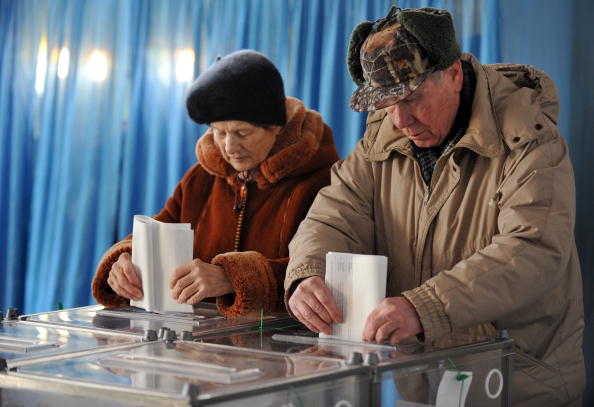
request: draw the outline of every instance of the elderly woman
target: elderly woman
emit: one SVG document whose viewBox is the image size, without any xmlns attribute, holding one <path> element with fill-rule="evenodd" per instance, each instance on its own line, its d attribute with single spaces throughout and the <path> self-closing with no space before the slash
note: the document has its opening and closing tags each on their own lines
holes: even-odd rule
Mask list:
<svg viewBox="0 0 594 407">
<path fill-rule="evenodd" d="M 193 261 L 175 270 L 170 281 L 173 298 L 180 303 L 194 304 L 205 299 L 215 298 L 218 309 L 224 316 L 233 317 L 263 311 L 283 310 L 283 282 L 288 259 L 288 244 L 319 190 L 330 182 L 330 167 L 338 158 L 331 131 L 317 112 L 307 109 L 300 100 L 284 96 L 282 78 L 272 62 L 258 52 L 246 50 L 233 53 L 219 60 L 196 80 L 187 96 L 188 115 L 197 123 L 208 123 L 209 128 L 196 144 L 197 162 L 184 176 L 162 210 L 154 218 L 163 222 L 191 223 L 195 236 Z M 132 241 L 131 236 L 109 248 L 99 263 L 92 285 L 93 297 L 105 306 L 126 306 L 130 299 L 139 300 L 143 298 L 142 285 L 131 262 Z"/>
</svg>

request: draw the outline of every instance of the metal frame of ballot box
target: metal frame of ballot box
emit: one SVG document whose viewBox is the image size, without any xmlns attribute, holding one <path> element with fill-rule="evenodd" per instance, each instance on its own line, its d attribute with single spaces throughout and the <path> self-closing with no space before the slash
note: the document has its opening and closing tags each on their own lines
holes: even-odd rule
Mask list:
<svg viewBox="0 0 594 407">
<path fill-rule="evenodd" d="M 271 329 L 236 333 L 201 339 L 207 343 L 223 343 L 230 346 L 292 354 L 303 354 L 339 359 L 353 363 L 367 366 L 370 370 L 370 406 L 380 406 L 395 400 L 399 406 L 434 406 L 438 393 L 446 372 L 455 373 L 455 378 L 462 378 L 463 383 L 461 387 L 471 385 L 465 404 L 471 406 L 511 406 L 511 379 L 513 375 L 513 364 L 514 342 L 503 333 L 500 338 L 476 337 L 458 334 L 436 339 L 432 342 L 414 342 L 391 346 L 341 340 L 330 338 L 319 338 L 309 331 L 297 329 L 279 330 Z"/>
<path fill-rule="evenodd" d="M 74 356 L 64 355 L 50 359 L 40 358 L 33 362 L 13 366 L 6 374 L 13 386 L 25 387 L 31 390 L 63 392 L 71 399 L 98 400 L 87 405 L 93 406 L 109 399 L 120 405 L 135 405 L 140 400 L 142 405 L 157 405 L 161 404 L 201 406 L 231 406 L 260 405 L 281 406 L 292 405 L 353 407 L 369 405 L 371 398 L 369 391 L 370 370 L 365 366 L 350 366 L 343 361 L 335 359 L 287 354 L 188 341 L 170 341 L 164 340 L 118 347 L 98 352 L 80 353 Z M 41 405 L 55 405 L 47 401 Z M 0 388 L 8 386 L 4 381 Z"/>
<path fill-rule="evenodd" d="M 220 316 L 214 303 L 199 303 L 194 309 L 194 314 L 182 313 L 172 313 L 162 314 L 147 312 L 141 309 L 133 307 L 117 308 L 106 308 L 100 305 L 81 307 L 19 316 L 19 320 L 25 323 L 32 323 L 38 325 L 53 326 L 58 325 L 72 328 L 91 329 L 95 331 L 114 333 L 114 332 L 141 337 L 147 335 L 147 331 L 154 331 L 160 338 L 163 330 L 174 331 L 177 337 L 183 336 L 186 340 L 218 334 L 222 332 L 235 332 L 257 327 L 264 323 L 268 326 L 283 326 L 296 323 L 287 314 L 281 313 L 262 316 L 251 316 L 231 319 Z"/>
</svg>

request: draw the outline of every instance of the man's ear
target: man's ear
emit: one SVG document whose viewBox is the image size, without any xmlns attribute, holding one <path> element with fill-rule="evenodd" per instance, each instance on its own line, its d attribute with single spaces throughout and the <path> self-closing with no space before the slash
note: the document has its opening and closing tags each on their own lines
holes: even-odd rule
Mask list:
<svg viewBox="0 0 594 407">
<path fill-rule="evenodd" d="M 445 71 L 445 73 L 452 82 L 454 88 L 457 92 L 461 91 L 462 86 L 463 82 L 463 72 L 461 62 L 462 61 L 458 59 L 449 67 Z"/>
</svg>

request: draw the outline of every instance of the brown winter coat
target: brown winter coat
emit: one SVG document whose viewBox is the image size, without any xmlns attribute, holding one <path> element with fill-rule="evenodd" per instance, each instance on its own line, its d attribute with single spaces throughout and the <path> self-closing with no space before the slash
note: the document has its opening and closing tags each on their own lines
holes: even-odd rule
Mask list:
<svg viewBox="0 0 594 407">
<path fill-rule="evenodd" d="M 573 172 L 566 145 L 556 126 L 558 115 L 558 97 L 554 84 L 545 74 L 529 66 L 509 65 L 483 65 L 466 53 L 463 58 L 472 62 L 477 81 L 469 127 L 454 149 L 437 160 L 430 187 L 426 187 L 409 142 L 405 135 L 394 127 L 383 110 L 369 115 L 364 138 L 347 158 L 333 167 L 332 184 L 321 191 L 290 245 L 290 261 L 285 282 L 286 290 L 296 281 L 305 277 L 324 274 L 324 256 L 327 251 L 385 255 L 389 258 L 387 296 L 404 295 L 415 306 L 427 338 L 434 338 L 456 331 L 495 335 L 497 328 L 507 328 L 517 345 L 513 394 L 514 406 L 547 406 L 578 405 L 585 383 L 582 349 L 583 313 L 581 277 L 573 233 L 575 218 L 575 196 Z"/>
<path fill-rule="evenodd" d="M 201 137 L 196 146 L 199 161 L 185 175 L 164 207 L 155 219 L 165 222 L 191 223 L 194 233 L 194 257 L 223 266 L 235 290 L 235 294 L 222 296 L 216 299 L 219 310 L 226 316 L 233 317 L 253 312 L 284 310 L 282 285 L 288 260 L 288 244 L 320 188 L 330 182 L 330 167 L 338 158 L 331 131 L 317 112 L 308 109 L 297 99 L 287 98 L 287 121 L 269 155 L 254 172 L 255 181 L 248 183 L 248 193 L 239 251 L 233 253 L 238 214 L 234 209 L 237 189 L 237 173 L 223 158 L 213 141 L 212 133 L 208 131 Z M 92 285 L 93 295 L 98 302 L 107 306 L 120 306 L 129 304 L 128 300 L 115 294 L 106 282 L 112 265 L 122 252 L 132 252 L 132 242 L 130 236 L 109 249 L 100 261 Z"/>
</svg>

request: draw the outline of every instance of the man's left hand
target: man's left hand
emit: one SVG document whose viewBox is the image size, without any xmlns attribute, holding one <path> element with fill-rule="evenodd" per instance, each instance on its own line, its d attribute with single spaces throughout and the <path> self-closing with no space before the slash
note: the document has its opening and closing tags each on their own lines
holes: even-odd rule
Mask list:
<svg viewBox="0 0 594 407">
<path fill-rule="evenodd" d="M 363 333 L 363 340 L 369 342 L 374 341 L 379 344 L 383 344 L 386 339 L 389 339 L 390 344 L 394 345 L 411 336 L 422 333 L 423 329 L 418 315 L 412 304 L 405 297 L 390 297 L 383 300 L 371 313 L 367 318 Z"/>
</svg>

